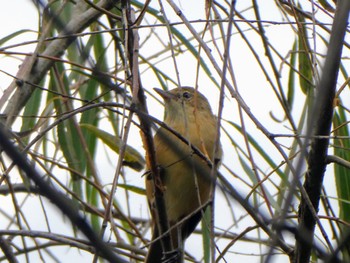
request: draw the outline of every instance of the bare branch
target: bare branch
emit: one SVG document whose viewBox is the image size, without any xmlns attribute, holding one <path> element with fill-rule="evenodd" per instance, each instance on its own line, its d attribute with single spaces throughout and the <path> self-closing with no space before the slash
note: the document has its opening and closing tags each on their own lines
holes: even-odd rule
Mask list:
<svg viewBox="0 0 350 263">
<path fill-rule="evenodd" d="M 316 135 L 329 136 L 333 114 L 333 104 L 342 50 L 350 9 L 350 2 L 346 0 L 340 0 L 338 3 L 330 39 L 328 51 L 320 83 L 317 86 L 317 95 L 311 116 L 313 116 L 309 124 L 309 131 L 313 130 L 312 135 Z M 318 211 L 320 196 L 323 183 L 323 179 L 327 163 L 327 152 L 329 144 L 329 139 L 325 138 L 322 139 L 314 138 L 311 143 L 311 147 L 308 158 L 308 165 L 309 165 L 304 184 L 304 187 L 311 202 L 315 210 Z M 314 236 L 315 225 L 317 220 L 308 205 L 304 196 L 301 201 L 299 213 L 299 233 L 303 233 L 306 237 L 306 239 L 312 241 Z M 312 249 L 311 242 L 305 242 L 302 240 L 296 240 L 295 262 L 301 263 L 309 261 Z"/>
</svg>

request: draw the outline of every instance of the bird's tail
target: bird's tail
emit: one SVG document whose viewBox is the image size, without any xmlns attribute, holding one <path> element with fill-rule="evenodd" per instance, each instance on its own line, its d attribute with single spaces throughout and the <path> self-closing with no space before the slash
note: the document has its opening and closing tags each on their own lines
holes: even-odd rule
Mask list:
<svg viewBox="0 0 350 263">
<path fill-rule="evenodd" d="M 160 239 L 159 239 L 155 241 L 150 245 L 145 261 L 145 263 L 159 263 L 163 262 L 161 260 L 163 256 L 163 254 L 162 247 Z M 157 227 L 154 227 L 154 230 L 152 240 L 154 240 L 159 236 Z"/>
</svg>

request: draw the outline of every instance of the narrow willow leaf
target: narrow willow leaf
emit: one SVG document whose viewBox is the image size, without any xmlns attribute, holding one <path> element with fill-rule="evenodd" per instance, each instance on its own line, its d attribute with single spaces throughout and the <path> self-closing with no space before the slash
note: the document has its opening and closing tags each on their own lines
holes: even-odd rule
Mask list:
<svg viewBox="0 0 350 263">
<path fill-rule="evenodd" d="M 24 30 L 19 30 L 4 37 L 0 39 L 0 46 L 4 45 L 7 41 L 11 40 L 17 36 L 22 34 L 25 33 L 30 32 L 34 32 L 34 31 L 26 29 Z"/>
<path fill-rule="evenodd" d="M 38 89 L 35 89 L 32 94 L 25 106 L 23 116 L 25 116 L 22 120 L 21 132 L 25 132 L 25 133 L 32 130 L 35 126 L 37 122 L 37 118 L 34 116 L 38 116 L 39 106 L 40 108 L 42 95 L 42 90 Z M 30 182 L 27 176 L 23 175 L 21 169 L 19 172 L 24 184 L 29 188 Z M 27 143 L 29 139 L 29 137 L 25 137 L 21 139 L 23 143 Z"/>
<path fill-rule="evenodd" d="M 38 116 L 39 109 L 41 104 L 42 97 L 42 93 L 43 91 L 39 89 L 35 89 L 32 94 L 25 106 L 23 115 L 26 117 L 22 119 L 22 124 L 21 131 L 23 132 L 32 129 L 35 125 L 37 120 L 36 116 Z"/>
<path fill-rule="evenodd" d="M 205 210 L 204 216 L 201 222 L 202 235 L 204 259 L 203 261 L 206 263 L 209 263 L 210 261 L 211 249 L 211 237 L 210 233 L 209 222 L 211 222 L 212 215 L 210 207 L 207 207 L 206 212 Z"/>
<path fill-rule="evenodd" d="M 128 190 L 135 193 L 142 195 L 146 195 L 146 193 L 145 189 L 131 185 L 125 184 L 118 184 L 118 187 L 120 187 L 126 190 Z"/>
<path fill-rule="evenodd" d="M 197 59 L 199 58 L 199 61 L 200 65 L 204 71 L 214 84 L 218 87 L 220 87 L 220 85 L 215 78 L 207 65 L 203 59 L 199 54 L 196 47 L 192 44 L 190 40 L 185 37 L 181 32 L 174 27 L 171 27 L 171 33 L 173 36 L 178 38 L 178 42 L 184 45 L 189 52 Z M 166 23 L 165 19 L 160 15 L 159 10 L 152 8 L 148 6 L 147 11 L 147 13 L 153 16 L 157 19 L 162 23 Z M 132 2 L 132 4 L 138 8 L 142 9 L 144 5 L 144 3 L 134 0 Z"/>
<path fill-rule="evenodd" d="M 103 37 L 99 34 L 90 36 L 85 46 L 81 42 L 81 54 L 82 58 L 77 58 L 80 63 L 85 63 L 88 61 L 92 64 L 91 60 L 86 59 L 92 51 L 97 61 L 95 65 L 88 65 L 93 67 L 93 72 L 89 75 L 83 74 L 78 74 L 75 82 L 79 82 L 83 75 L 87 77 L 88 81 L 79 87 L 80 97 L 87 101 L 94 101 L 98 96 L 98 92 L 101 85 L 98 77 L 94 78 L 94 71 L 107 72 L 106 58 L 104 58 L 106 48 L 104 46 Z M 95 108 L 88 111 L 84 111 L 81 116 L 80 124 L 87 124 L 95 127 L 98 125 L 101 108 Z M 95 157 L 96 152 L 97 138 L 95 134 L 90 132 L 86 129 L 82 129 L 82 133 L 90 154 Z M 99 192 L 90 183 L 85 185 L 87 200 L 88 202 L 96 206 L 100 204 Z M 90 219 L 95 230 L 99 231 L 100 226 L 99 217 L 92 214 Z M 94 172 L 93 164 L 89 164 L 86 169 L 86 175 L 88 178 L 92 176 Z M 92 32 L 100 29 L 94 24 L 90 26 Z M 83 57 L 85 61 L 81 61 Z M 77 72 L 79 71 L 79 67 Z"/>
<path fill-rule="evenodd" d="M 240 154 L 239 155 L 239 160 L 243 169 L 245 172 L 245 173 L 250 179 L 253 185 L 256 185 L 258 182 L 256 177 L 252 170 L 251 166 L 242 158 Z"/>
<path fill-rule="evenodd" d="M 167 90 L 168 88 L 168 84 L 163 80 L 169 81 L 174 84 L 176 84 L 176 81 L 173 79 L 159 68 L 154 66 L 153 64 L 149 63 L 147 59 L 143 59 L 143 62 L 147 63 L 147 64 L 152 70 L 155 74 L 160 84 L 162 89 Z"/>
<path fill-rule="evenodd" d="M 81 127 L 88 129 L 89 131 L 93 133 L 114 151 L 119 154 L 121 142 L 120 138 L 104 131 L 94 126 L 87 124 L 81 124 Z M 123 162 L 124 165 L 129 167 L 137 171 L 141 171 L 144 167 L 145 165 L 145 161 L 143 157 L 138 151 L 131 147 L 132 146 L 127 145 Z"/>
<path fill-rule="evenodd" d="M 76 125 L 74 119 L 70 119 L 60 123 L 57 127 L 57 133 L 61 149 L 69 167 L 71 168 L 71 174 L 73 190 L 78 196 L 82 198 L 82 187 L 81 183 L 80 176 L 84 174 L 86 167 L 86 157 L 85 152 L 81 143 L 81 139 L 77 130 Z M 49 88 L 57 92 L 65 92 L 69 96 L 71 96 L 69 88 L 68 78 L 65 70 L 62 64 L 58 63 L 56 65 L 56 69 L 59 73 L 61 77 L 60 79 L 63 83 L 63 85 L 60 83 L 56 83 L 56 75 L 51 72 L 50 82 L 50 86 Z M 70 109 L 66 106 L 68 102 L 62 103 L 62 99 L 55 99 L 54 102 L 55 108 L 58 115 L 66 113 Z M 57 89 L 57 87 L 63 87 L 66 89 L 63 91 Z"/>
<path fill-rule="evenodd" d="M 339 199 L 344 200 L 350 200 L 350 170 L 347 168 L 337 164 L 334 164 L 334 168 L 336 184 L 337 191 Z M 333 120 L 334 134 L 336 136 L 342 136 L 349 137 L 350 133 L 349 132 L 348 126 L 343 124 L 348 122 L 350 120 L 346 120 L 346 116 L 343 110 L 339 108 L 339 111 L 335 113 Z M 334 154 L 339 157 L 345 160 L 350 161 L 350 143 L 349 139 L 338 139 L 333 139 L 334 146 Z M 340 205 L 339 214 L 340 218 L 350 223 L 350 204 L 346 202 L 339 201 L 339 207 Z"/>
<path fill-rule="evenodd" d="M 307 29 L 304 17 L 300 15 L 298 18 L 302 28 L 298 32 L 298 67 L 300 75 L 299 76 L 299 81 L 301 89 L 302 90 L 304 94 L 308 94 L 311 89 L 313 89 L 313 77 L 311 59 L 309 55 L 311 49 L 310 48 L 308 40 Z"/>
<path fill-rule="evenodd" d="M 334 164 L 334 170 L 339 208 L 339 217 L 346 222 L 350 223 L 350 171 L 349 169 L 338 164 Z M 346 119 L 346 115 L 344 111 L 341 107 L 338 107 L 338 111 L 334 115 L 333 121 L 334 133 L 335 136 L 345 136 L 346 139 L 338 138 L 333 139 L 334 145 L 334 154 L 339 157 L 347 161 L 350 161 L 350 148 L 349 133 L 348 125 L 343 125 L 350 122 Z M 342 250 L 344 262 L 349 262 L 350 258 L 349 252 L 350 250 L 350 245 L 348 242 Z M 348 232 L 348 228 L 344 225 L 340 225 L 340 235 L 344 238 Z"/>
<path fill-rule="evenodd" d="M 295 86 L 295 70 L 297 54 L 297 41 L 295 40 L 293 45 L 290 57 L 289 77 L 288 78 L 288 85 L 287 100 L 290 110 L 292 110 L 294 104 Z"/>
<path fill-rule="evenodd" d="M 262 157 L 270 166 L 273 170 L 274 169 L 278 166 L 272 159 L 267 151 L 261 147 L 259 143 L 255 140 L 253 136 L 248 133 L 247 134 L 248 140 L 249 142 L 253 147 Z M 226 122 L 230 124 L 231 125 L 241 133 L 243 134 L 243 131 L 241 127 L 233 122 L 228 121 Z M 285 175 L 280 169 L 277 169 L 276 172 L 283 180 L 286 180 Z"/>
</svg>

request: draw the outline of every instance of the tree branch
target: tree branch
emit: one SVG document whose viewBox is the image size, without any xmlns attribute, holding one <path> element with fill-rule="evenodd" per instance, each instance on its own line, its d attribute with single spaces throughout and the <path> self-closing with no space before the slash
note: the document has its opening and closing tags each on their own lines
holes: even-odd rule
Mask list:
<svg viewBox="0 0 350 263">
<path fill-rule="evenodd" d="M 341 57 L 342 49 L 349 15 L 350 5 L 350 1 L 346 0 L 339 0 L 335 16 L 329 43 L 329 47 L 320 83 L 317 87 L 317 94 L 311 116 L 313 116 L 308 128 L 312 130 L 311 134 L 317 137 L 313 137 L 308 158 L 308 170 L 305 178 L 304 187 L 309 198 L 313 206 L 315 211 L 318 211 L 320 197 L 323 179 L 327 163 L 327 152 L 329 144 L 329 138 L 325 137 L 320 138 L 316 136 L 329 136 L 333 114 L 333 101 L 335 94 L 336 85 Z M 303 233 L 307 240 L 312 241 L 314 234 L 315 226 L 317 218 L 313 214 L 303 196 L 299 210 L 299 233 Z M 294 262 L 303 263 L 309 262 L 312 248 L 311 242 L 305 242 L 297 237 Z"/>
<path fill-rule="evenodd" d="M 72 35 L 81 32 L 99 17 L 103 14 L 98 10 L 94 8 L 90 8 L 76 16 L 63 28 L 57 38 L 50 43 L 41 54 L 43 57 L 37 57 L 34 53 L 30 59 L 26 59 L 22 65 L 16 79 L 10 84 L 10 87 L 18 87 L 15 92 L 9 100 L 7 106 L 4 111 L 7 126 L 11 125 L 20 111 L 26 104 L 35 88 L 31 83 L 35 85 L 39 84 L 45 76 L 55 61 L 51 59 L 42 58 L 45 57 L 61 57 L 67 48 L 77 37 Z M 101 8 L 106 9 L 110 9 L 117 0 L 102 0 L 97 5 Z M 18 79 L 22 80 L 24 81 L 18 81 Z"/>
<path fill-rule="evenodd" d="M 27 177 L 31 179 L 36 185 L 39 189 L 40 193 L 45 196 L 53 203 L 71 220 L 72 224 L 80 230 L 90 241 L 94 246 L 99 253 L 101 255 L 107 259 L 111 262 L 126 262 L 118 256 L 100 239 L 99 239 L 90 226 L 80 214 L 78 210 L 68 198 L 54 188 L 43 179 L 39 174 L 29 163 L 23 155 L 11 142 L 8 138 L 8 134 L 6 131 L 4 126 L 0 123 L 0 145 L 6 153 L 20 169 L 24 171 Z"/>
</svg>

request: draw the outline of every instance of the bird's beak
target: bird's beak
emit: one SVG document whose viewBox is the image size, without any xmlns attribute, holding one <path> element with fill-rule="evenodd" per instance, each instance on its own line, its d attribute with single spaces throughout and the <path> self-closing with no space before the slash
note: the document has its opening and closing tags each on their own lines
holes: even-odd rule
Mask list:
<svg viewBox="0 0 350 263">
<path fill-rule="evenodd" d="M 168 101 L 172 99 L 177 99 L 177 96 L 174 94 L 168 91 L 165 91 L 161 89 L 155 88 L 153 89 L 166 101 Z"/>
</svg>

